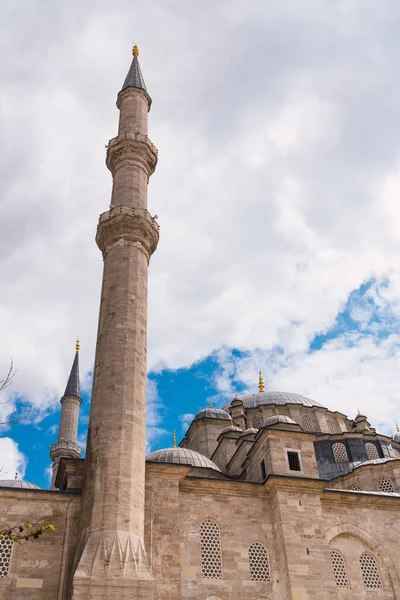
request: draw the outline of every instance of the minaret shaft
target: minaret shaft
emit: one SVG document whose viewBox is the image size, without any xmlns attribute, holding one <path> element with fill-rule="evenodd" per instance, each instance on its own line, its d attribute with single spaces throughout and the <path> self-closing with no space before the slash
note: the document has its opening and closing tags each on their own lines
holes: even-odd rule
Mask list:
<svg viewBox="0 0 400 600">
<path fill-rule="evenodd" d="M 147 289 L 149 260 L 158 243 L 158 225 L 147 211 L 147 183 L 157 164 L 157 151 L 147 136 L 147 116 L 151 101 L 145 89 L 136 53 L 122 91 L 118 95 L 117 106 L 120 111 L 118 136 L 108 143 L 106 164 L 114 177 L 110 210 L 100 215 L 96 241 L 103 255 L 104 263 L 93 385 L 81 518 L 82 541 L 74 578 L 74 598 L 98 598 L 94 592 L 85 595 L 86 585 L 99 589 L 107 587 L 106 597 L 122 597 L 116 590 L 121 579 L 125 582 L 127 598 L 142 598 L 139 593 L 140 582 L 145 582 L 145 599 L 150 598 L 149 585 L 153 586 L 143 542 L 144 524 L 145 451 L 147 330 Z M 105 550 L 99 554 L 98 548 Z"/>
</svg>

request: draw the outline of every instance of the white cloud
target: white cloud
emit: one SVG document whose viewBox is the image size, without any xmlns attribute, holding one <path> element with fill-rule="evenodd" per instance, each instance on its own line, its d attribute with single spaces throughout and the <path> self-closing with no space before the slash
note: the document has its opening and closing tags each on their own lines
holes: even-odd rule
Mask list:
<svg viewBox="0 0 400 600">
<path fill-rule="evenodd" d="M 93 240 L 98 216 L 109 205 L 111 178 L 104 165 L 104 145 L 118 130 L 115 97 L 128 68 L 133 23 L 141 42 L 141 64 L 153 102 L 150 118 L 150 136 L 160 150 L 159 164 L 149 188 L 150 211 L 160 214 L 161 241 L 150 267 L 149 310 L 149 367 L 183 367 L 221 347 L 250 349 L 255 362 L 278 344 L 288 356 L 296 356 L 285 384 L 306 387 L 314 397 L 319 393 L 354 409 L 358 401 L 353 386 L 357 374 L 363 382 L 368 355 L 375 361 L 366 388 L 386 393 L 390 365 L 385 348 L 360 336 L 354 341 L 360 352 L 332 347 L 310 357 L 307 349 L 315 334 L 328 329 L 351 292 L 372 277 L 390 277 L 391 285 L 380 292 L 382 305 L 399 312 L 398 257 L 400 248 L 398 195 L 399 181 L 397 98 L 400 93 L 397 69 L 398 38 L 392 34 L 392 22 L 400 10 L 394 0 L 386 12 L 370 1 L 333 3 L 286 0 L 243 2 L 166 3 L 158 1 L 116 4 L 73 1 L 61 4 L 32 2 L 28 8 L 6 8 L 2 33 L 1 126 L 6 149 L 0 162 L 2 209 L 0 240 L 0 320 L 2 331 L 0 366 L 12 355 L 19 372 L 12 390 L 32 402 L 41 416 L 50 410 L 63 392 L 73 356 L 75 336 L 80 334 L 82 372 L 92 369 L 100 291 L 102 260 Z M 155 436 L 160 428 L 159 400 L 150 398 L 148 419 Z M 323 386 L 335 379 L 342 381 L 331 398 Z M 321 360 L 321 373 L 312 378 L 310 362 Z M 363 309 L 352 313 L 361 325 L 369 318 Z M 343 368 L 349 355 L 351 370 Z"/>
<path fill-rule="evenodd" d="M 26 470 L 27 460 L 24 454 L 19 450 L 18 445 L 14 440 L 8 437 L 0 437 L 0 479 L 14 479 L 16 473 L 18 474 L 18 478 L 23 478 Z"/>
</svg>

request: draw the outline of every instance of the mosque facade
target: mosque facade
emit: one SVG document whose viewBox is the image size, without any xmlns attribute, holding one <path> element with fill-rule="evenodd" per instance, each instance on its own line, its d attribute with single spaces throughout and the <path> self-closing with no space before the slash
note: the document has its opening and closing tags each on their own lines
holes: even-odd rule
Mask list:
<svg viewBox="0 0 400 600">
<path fill-rule="evenodd" d="M 14 543 L 5 536 L 0 541 L 0 600 L 277 600 L 400 599 L 400 432 L 391 437 L 378 433 L 363 413 L 351 418 L 298 394 L 266 390 L 260 373 L 258 393 L 234 398 L 222 408 L 208 406 L 197 413 L 180 444 L 145 455 L 145 416 L 148 265 L 159 240 L 159 225 L 147 207 L 147 184 L 157 165 L 157 150 L 148 136 L 148 114 L 152 102 L 143 79 L 135 45 L 131 67 L 116 101 L 119 112 L 118 135 L 108 143 L 106 162 L 113 179 L 111 204 L 100 216 L 96 238 L 104 263 L 89 430 L 85 460 L 76 441 L 81 400 L 79 380 L 79 344 L 63 398 L 58 438 L 49 450 L 53 466 L 52 489 L 43 490 L 25 481 L 0 481 L 0 521 L 12 526 L 28 522 L 54 524 L 55 530 L 34 541 Z"/>
</svg>

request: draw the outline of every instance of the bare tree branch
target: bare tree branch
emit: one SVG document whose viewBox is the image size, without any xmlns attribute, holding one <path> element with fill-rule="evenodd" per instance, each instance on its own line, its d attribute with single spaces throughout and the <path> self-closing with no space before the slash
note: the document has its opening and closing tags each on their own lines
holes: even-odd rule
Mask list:
<svg viewBox="0 0 400 600">
<path fill-rule="evenodd" d="M 0 392 L 4 390 L 9 387 L 12 383 L 16 373 L 16 370 L 14 369 L 13 360 L 14 359 L 10 358 L 10 366 L 8 372 L 6 376 L 3 380 L 0 380 Z M 2 403 L 6 403 L 10 401 L 10 398 L 4 402 L 2 400 Z"/>
</svg>

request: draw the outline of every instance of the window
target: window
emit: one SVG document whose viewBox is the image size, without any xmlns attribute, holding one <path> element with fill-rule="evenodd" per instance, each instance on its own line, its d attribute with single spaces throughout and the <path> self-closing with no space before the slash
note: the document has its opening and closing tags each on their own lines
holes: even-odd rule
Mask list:
<svg viewBox="0 0 400 600">
<path fill-rule="evenodd" d="M 293 471 L 301 471 L 300 461 L 299 454 L 298 452 L 288 451 L 287 454 L 288 459 L 289 469 Z"/>
<path fill-rule="evenodd" d="M 260 463 L 261 477 L 263 481 L 265 480 L 267 476 L 266 469 L 265 461 L 263 459 Z"/>
<path fill-rule="evenodd" d="M 13 541 L 4 534 L 0 540 L 0 578 L 7 578 L 8 576 L 11 557 L 13 546 Z"/>
<path fill-rule="evenodd" d="M 220 536 L 220 529 L 218 524 L 212 519 L 207 519 L 201 523 L 200 532 L 201 556 L 201 564 L 202 576 L 203 578 L 222 579 L 221 545 Z"/>
<path fill-rule="evenodd" d="M 269 562 L 268 555 L 267 551 L 264 545 L 258 542 L 254 542 L 250 547 L 248 552 L 251 577 L 252 580 L 259 581 L 271 581 Z"/>
<path fill-rule="evenodd" d="M 377 448 L 375 444 L 368 442 L 366 443 L 365 444 L 365 449 L 369 460 L 379 459 L 379 456 Z"/>
<path fill-rule="evenodd" d="M 395 492 L 393 484 L 390 478 L 386 476 L 382 476 L 378 481 L 378 487 L 379 491 L 389 493 L 393 493 Z"/>
<path fill-rule="evenodd" d="M 338 588 L 344 589 L 350 587 L 346 568 L 344 560 L 342 556 L 338 551 L 332 550 L 330 554 L 336 586 Z"/>
<path fill-rule="evenodd" d="M 252 417 L 251 418 L 252 424 L 255 429 L 260 429 L 262 426 L 263 425 L 262 420 L 259 416 L 254 416 Z"/>
<path fill-rule="evenodd" d="M 350 490 L 357 491 L 361 491 L 361 488 L 357 485 L 352 485 L 350 488 Z"/>
<path fill-rule="evenodd" d="M 329 433 L 332 434 L 336 433 L 337 429 L 336 430 L 335 424 L 333 420 L 334 419 L 327 419 L 327 425 Z"/>
<path fill-rule="evenodd" d="M 311 432 L 315 430 L 313 420 L 310 415 L 305 415 L 302 420 L 302 422 L 303 430 L 306 431 Z"/>
<path fill-rule="evenodd" d="M 333 444 L 332 448 L 334 459 L 336 463 L 344 462 L 348 462 L 348 456 L 347 452 L 346 447 L 343 443 L 338 442 Z"/>
<path fill-rule="evenodd" d="M 374 557 L 367 553 L 363 553 L 360 557 L 359 561 L 364 585 L 367 590 L 371 590 L 382 589 L 382 583 L 377 563 Z"/>
</svg>

